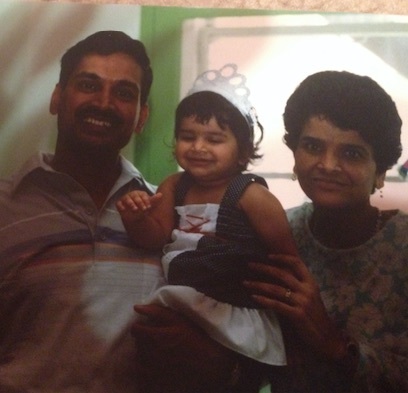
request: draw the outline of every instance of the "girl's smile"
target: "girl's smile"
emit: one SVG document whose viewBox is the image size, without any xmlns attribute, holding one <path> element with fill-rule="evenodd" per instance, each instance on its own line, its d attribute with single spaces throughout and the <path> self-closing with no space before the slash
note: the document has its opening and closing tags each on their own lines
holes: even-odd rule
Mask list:
<svg viewBox="0 0 408 393">
<path fill-rule="evenodd" d="M 240 172 L 240 155 L 237 141 L 232 131 L 227 127 L 221 128 L 214 117 L 204 124 L 197 122 L 195 116 L 191 116 L 181 120 L 181 126 L 177 134 L 175 153 L 178 162 L 180 166 L 198 180 L 206 182 L 211 181 L 219 181 L 225 179 L 229 179 Z"/>
</svg>

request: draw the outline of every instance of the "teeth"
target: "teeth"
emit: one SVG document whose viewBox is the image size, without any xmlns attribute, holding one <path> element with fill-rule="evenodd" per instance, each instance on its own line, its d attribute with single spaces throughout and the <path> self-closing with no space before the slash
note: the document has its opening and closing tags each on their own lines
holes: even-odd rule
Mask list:
<svg viewBox="0 0 408 393">
<path fill-rule="evenodd" d="M 107 121 L 95 120 L 97 119 L 91 118 L 86 118 L 85 121 L 86 122 L 90 124 L 102 127 L 111 127 L 111 123 Z"/>
</svg>

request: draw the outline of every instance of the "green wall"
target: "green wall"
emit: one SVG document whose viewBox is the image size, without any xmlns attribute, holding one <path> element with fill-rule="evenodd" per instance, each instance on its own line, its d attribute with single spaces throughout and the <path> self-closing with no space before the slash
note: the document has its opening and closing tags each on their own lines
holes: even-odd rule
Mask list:
<svg viewBox="0 0 408 393">
<path fill-rule="evenodd" d="M 136 138 L 135 149 L 135 164 L 144 174 L 149 181 L 157 184 L 166 176 L 177 169 L 176 164 L 172 157 L 171 147 L 173 127 L 174 112 L 179 100 L 180 82 L 182 24 L 185 19 L 203 17 L 265 15 L 270 15 L 277 12 L 261 10 L 191 8 L 167 7 L 155 7 L 142 7 L 141 30 L 141 39 L 144 43 L 151 58 L 154 75 L 154 79 L 149 102 L 150 108 L 150 118 L 142 134 Z"/>
</svg>

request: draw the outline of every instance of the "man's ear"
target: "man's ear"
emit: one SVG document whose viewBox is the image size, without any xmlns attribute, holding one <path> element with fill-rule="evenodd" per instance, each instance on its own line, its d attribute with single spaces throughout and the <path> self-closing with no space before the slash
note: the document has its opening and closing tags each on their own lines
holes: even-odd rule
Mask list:
<svg viewBox="0 0 408 393">
<path fill-rule="evenodd" d="M 59 101 L 60 103 L 61 88 L 59 84 L 58 83 L 55 87 L 51 97 L 49 108 L 49 110 L 52 115 L 56 115 L 58 113 Z"/>
<path fill-rule="evenodd" d="M 143 128 L 148 119 L 149 115 L 149 108 L 148 104 L 143 104 L 140 109 L 139 119 L 134 131 L 137 134 L 141 134 L 141 133 L 143 130 Z"/>
</svg>

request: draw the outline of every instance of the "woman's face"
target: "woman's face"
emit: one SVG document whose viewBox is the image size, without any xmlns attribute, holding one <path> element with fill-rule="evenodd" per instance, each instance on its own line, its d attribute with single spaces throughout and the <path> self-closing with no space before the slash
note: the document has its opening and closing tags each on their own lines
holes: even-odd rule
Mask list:
<svg viewBox="0 0 408 393">
<path fill-rule="evenodd" d="M 306 123 L 300 137 L 299 143 L 294 153 L 295 163 L 294 169 L 302 189 L 315 205 L 327 208 L 338 208 L 358 206 L 369 203 L 369 198 L 374 188 L 382 188 L 384 181 L 385 173 L 377 174 L 372 147 L 364 141 L 357 131 L 340 129 L 327 120 L 320 116 L 312 116 Z"/>
</svg>

